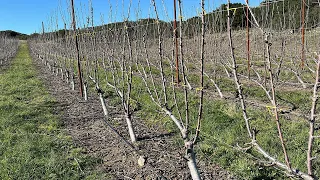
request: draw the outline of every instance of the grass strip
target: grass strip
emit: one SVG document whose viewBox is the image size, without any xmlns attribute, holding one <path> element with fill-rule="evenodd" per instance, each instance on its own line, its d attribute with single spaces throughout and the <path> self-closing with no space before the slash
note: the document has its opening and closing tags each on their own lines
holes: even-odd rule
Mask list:
<svg viewBox="0 0 320 180">
<path fill-rule="evenodd" d="M 0 179 L 105 179 L 107 176 L 93 169 L 102 160 L 85 155 L 82 149 L 74 146 L 71 137 L 66 135 L 61 129 L 63 129 L 62 125 L 59 121 L 59 117 L 52 106 L 56 104 L 55 99 L 49 94 L 45 86 L 37 76 L 37 71 L 33 65 L 31 56 L 29 54 L 27 42 L 21 42 L 17 55 L 12 61 L 12 65 L 0 77 Z"/>
</svg>

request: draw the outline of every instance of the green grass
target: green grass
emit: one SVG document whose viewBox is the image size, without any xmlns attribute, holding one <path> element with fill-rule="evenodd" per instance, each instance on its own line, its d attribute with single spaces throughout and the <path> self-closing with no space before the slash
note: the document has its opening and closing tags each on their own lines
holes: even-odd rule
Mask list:
<svg viewBox="0 0 320 180">
<path fill-rule="evenodd" d="M 252 149 L 245 153 L 236 149 L 238 144 L 246 148 L 245 144 L 251 141 L 248 137 L 240 106 L 240 105 L 220 100 L 205 99 L 204 105 L 201 135 L 199 142 L 196 146 L 197 158 L 209 160 L 218 164 L 236 175 L 241 179 L 281 179 L 285 178 L 284 173 L 275 168 L 262 166 L 255 158 L 264 159 L 259 153 Z M 248 108 L 249 117 L 252 117 L 251 124 L 252 128 L 258 129 L 257 139 L 259 144 L 271 155 L 284 162 L 284 159 L 274 117 L 266 110 L 255 108 Z M 281 118 L 281 122 L 289 156 L 294 167 L 306 172 L 306 152 L 308 132 L 307 124 L 304 120 L 292 121 Z M 169 131 L 177 131 L 177 129 L 168 117 L 164 118 L 158 117 L 154 114 L 158 114 L 152 108 L 144 107 L 144 104 L 151 104 L 146 98 L 139 98 L 142 107 L 138 114 L 144 116 L 147 120 L 154 119 L 161 119 L 162 122 L 156 122 L 160 124 L 164 124 Z M 196 94 L 190 94 L 190 108 L 191 132 L 194 132 L 196 119 L 198 100 Z M 290 96 L 292 102 L 299 104 L 307 104 L 309 100 L 306 95 L 302 96 L 303 92 L 292 92 L 290 93 L 279 93 L 279 96 Z M 177 146 L 184 147 L 179 135 L 176 135 Z M 320 167 L 319 161 L 315 161 L 315 170 Z M 177 91 L 178 99 L 183 99 L 181 92 Z M 183 102 L 180 101 L 178 109 L 183 110 Z M 181 116 L 185 117 L 183 111 Z M 177 116 L 177 111 L 173 111 Z M 171 94 L 170 89 L 168 94 Z"/>
<path fill-rule="evenodd" d="M 196 146 L 195 145 L 198 160 L 211 161 L 230 171 L 240 179 L 283 179 L 287 178 L 282 171 L 277 170 L 276 168 L 263 166 L 258 159 L 265 160 L 262 156 L 253 149 L 243 152 L 237 149 L 237 145 L 244 147 L 251 141 L 248 137 L 240 105 L 236 102 L 212 99 L 208 93 L 205 98 L 200 138 Z M 167 131 L 177 133 L 173 140 L 177 146 L 183 148 L 183 142 L 175 125 L 169 117 L 165 116 L 163 112 L 154 103 L 150 98 L 140 77 L 133 76 L 132 98 L 131 104 L 134 115 L 144 118 L 146 126 L 152 126 L 157 125 L 165 127 Z M 288 153 L 292 163 L 293 168 L 306 172 L 306 150 L 308 138 L 308 127 L 306 121 L 298 117 L 289 120 L 281 117 L 280 119 Z M 275 120 L 272 114 L 266 109 L 248 106 L 248 114 L 251 119 L 251 126 L 257 130 L 257 140 L 260 146 L 283 163 L 284 159 L 280 142 L 278 136 Z M 310 102 L 311 92 L 307 91 L 300 91 L 293 89 L 276 89 L 277 93 L 277 100 L 281 107 L 288 108 L 296 108 L 303 112 L 307 113 L 310 109 Z M 106 98 L 109 99 L 108 103 L 113 106 L 117 106 L 121 105 L 121 101 L 112 88 L 106 86 L 105 76 L 107 76 L 111 84 L 113 84 L 110 71 L 105 72 L 102 68 L 99 68 L 100 86 L 104 89 Z M 246 98 L 253 99 L 259 102 L 270 103 L 264 91 L 258 86 L 246 83 L 241 81 L 243 83 L 243 92 Z M 190 116 L 190 132 L 194 133 L 198 107 L 198 94 L 194 91 L 189 94 Z M 236 91 L 233 80 L 219 76 L 216 80 L 223 93 L 235 93 Z M 182 117 L 185 117 L 184 108 L 183 93 L 182 88 L 176 89 L 179 109 L 182 111 Z M 169 87 L 171 79 L 167 78 L 168 106 L 170 108 L 174 106 L 172 87 Z M 199 76 L 195 73 L 189 74 L 188 79 L 191 84 L 195 85 L 199 85 Z M 159 77 L 160 71 L 152 66 L 151 70 L 154 77 Z M 281 74 L 281 78 L 294 78 L 289 71 L 284 71 L 285 74 Z M 320 166 L 320 160 L 316 159 L 314 163 L 315 170 L 319 170 Z M 156 81 L 156 87 L 162 99 L 161 84 Z M 315 152 L 319 152 L 320 142 L 316 141 L 314 145 Z M 167 77 L 172 73 L 169 68 L 165 66 L 165 73 Z M 179 113 L 176 108 L 173 108 L 173 112 L 177 118 Z M 208 83 L 208 79 L 205 77 L 205 84 L 209 84 L 212 89 L 212 84 Z M 90 91 L 94 92 L 94 85 L 92 83 Z M 246 68 L 242 68 L 242 72 L 246 73 Z M 151 88 L 151 83 L 149 78 L 148 83 Z M 220 74 L 225 72 L 220 69 Z M 319 171 L 315 173 L 319 177 Z M 191 63 L 189 69 L 193 68 Z"/>
<path fill-rule="evenodd" d="M 209 98 L 205 98 L 200 138 L 196 146 L 197 158 L 211 161 L 219 165 L 228 170 L 241 179 L 281 179 L 286 178 L 282 172 L 272 167 L 266 167 L 259 163 L 256 158 L 265 159 L 253 149 L 243 152 L 237 149 L 237 144 L 244 147 L 251 141 L 248 137 L 240 105 L 234 103 L 221 100 L 214 100 Z M 138 77 L 134 77 L 133 80 L 132 98 L 136 99 L 139 103 L 134 115 L 144 118 L 146 124 L 151 126 L 157 124 L 165 127 L 170 132 L 177 132 L 174 141 L 178 147 L 183 148 L 183 142 L 176 127 L 170 118 L 164 115 L 158 107 L 153 103 L 145 89 L 142 80 Z M 274 118 L 266 109 L 248 107 L 248 113 L 251 118 L 251 126 L 258 131 L 257 138 L 258 143 L 271 155 L 284 162 L 281 145 L 278 137 L 276 125 Z M 308 134 L 308 130 L 307 123 L 303 120 L 291 121 L 280 118 L 286 143 L 288 147 L 288 153 L 294 167 L 306 172 L 306 146 Z M 278 101 L 282 104 L 290 106 L 292 104 L 303 110 L 309 109 L 310 95 L 308 92 L 300 91 L 295 91 L 283 92 L 279 91 L 278 96 Z M 192 92 L 189 96 L 191 132 L 195 132 L 195 125 L 197 117 L 198 103 L 198 95 Z M 259 100 L 268 102 L 264 91 L 257 87 L 250 87 L 245 86 L 244 91 L 245 95 Z M 224 91 L 235 91 L 233 82 L 227 79 L 218 79 L 218 82 Z M 115 95 L 114 90 L 107 87 L 106 95 L 112 97 L 111 105 L 116 106 L 120 104 L 119 98 Z M 176 89 L 179 109 L 184 110 L 183 93 L 182 88 Z M 169 107 L 174 106 L 172 88 L 168 88 L 168 101 Z M 315 164 L 315 169 L 319 169 L 320 163 L 316 159 Z M 175 107 L 172 112 L 178 117 L 177 109 Z M 110 77 L 110 71 L 106 74 Z M 182 118 L 185 114 L 182 110 Z M 156 87 L 160 89 L 159 84 Z"/>
<path fill-rule="evenodd" d="M 102 160 L 85 155 L 82 149 L 74 146 L 71 137 L 66 135 L 61 129 L 63 128 L 59 121 L 59 117 L 54 110 L 53 107 L 56 103 L 55 99 L 50 96 L 42 82 L 37 77 L 36 69 L 33 67 L 31 58 L 28 51 L 27 43 L 23 42 L 20 46 L 17 56 L 13 60 L 12 66 L 4 73 L 0 75 L 0 179 L 85 179 L 103 179 L 107 176 L 93 169 Z"/>
</svg>

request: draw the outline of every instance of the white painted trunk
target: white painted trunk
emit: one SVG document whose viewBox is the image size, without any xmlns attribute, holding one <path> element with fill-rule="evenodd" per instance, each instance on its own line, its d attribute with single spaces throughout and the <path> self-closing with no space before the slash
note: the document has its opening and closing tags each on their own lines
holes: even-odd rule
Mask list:
<svg viewBox="0 0 320 180">
<path fill-rule="evenodd" d="M 186 85 L 188 86 L 189 90 L 192 90 L 192 87 L 186 77 Z"/>
<path fill-rule="evenodd" d="M 253 69 L 255 68 L 252 68 L 255 73 L 257 76 L 259 81 L 262 81 L 262 79 L 259 73 L 255 70 Z"/>
<path fill-rule="evenodd" d="M 69 83 L 69 75 L 67 71 L 66 74 L 66 82 Z"/>
<path fill-rule="evenodd" d="M 72 90 L 75 90 L 75 84 L 73 79 L 72 78 L 71 85 Z"/>
<path fill-rule="evenodd" d="M 296 76 L 298 80 L 301 84 L 304 89 L 306 89 L 307 88 L 305 84 L 301 78 L 299 77 L 301 76 L 296 75 Z"/>
<path fill-rule="evenodd" d="M 61 70 L 61 79 L 64 80 L 64 75 L 62 67 Z"/>
<path fill-rule="evenodd" d="M 191 175 L 193 180 L 198 180 L 202 179 L 200 177 L 200 175 L 197 168 L 195 158 L 192 159 L 187 162 L 190 172 Z"/>
<path fill-rule="evenodd" d="M 59 74 L 59 68 L 56 68 L 56 76 L 60 75 Z"/>
<path fill-rule="evenodd" d="M 87 87 L 87 83 L 83 83 L 83 87 L 84 99 L 86 102 L 88 100 Z"/>
<path fill-rule="evenodd" d="M 224 98 L 224 97 L 220 89 L 216 83 L 214 85 L 216 88 L 219 94 L 220 98 Z"/>
<path fill-rule="evenodd" d="M 126 117 L 126 121 L 128 126 L 130 138 L 132 143 L 136 142 L 136 136 L 134 132 L 133 126 L 130 118 L 127 114 Z"/>
<path fill-rule="evenodd" d="M 179 120 L 177 119 L 176 118 L 172 113 L 172 112 L 165 108 L 162 108 L 165 113 L 171 118 L 179 129 L 182 135 L 183 139 L 186 139 L 187 135 L 187 133 L 186 128 L 184 128 Z"/>
<path fill-rule="evenodd" d="M 103 109 L 103 112 L 106 118 L 108 119 L 109 115 L 108 116 L 108 111 L 106 106 L 105 101 L 103 97 L 103 95 L 104 94 L 100 93 L 99 94 L 100 101 Z"/>
<path fill-rule="evenodd" d="M 226 67 L 224 66 L 223 66 L 226 73 L 229 78 L 231 77 L 231 76 Z"/>
<path fill-rule="evenodd" d="M 184 157 L 188 160 L 187 163 L 188 167 L 193 180 L 199 180 L 201 179 L 200 176 L 196 163 L 196 160 L 194 151 L 193 146 L 193 142 L 185 142 L 186 152 L 186 157 Z"/>
<path fill-rule="evenodd" d="M 209 80 L 213 83 L 219 94 L 220 98 L 224 98 L 224 97 L 220 89 L 213 79 L 211 79 Z"/>
<path fill-rule="evenodd" d="M 270 155 L 263 149 L 260 146 L 256 141 L 253 141 L 252 143 L 258 152 L 261 154 L 271 162 L 277 166 L 289 172 L 296 172 L 295 175 L 299 176 L 304 179 L 307 180 L 316 180 L 312 176 L 300 171 L 297 169 L 289 169 L 287 165 L 279 161 L 275 158 Z"/>
</svg>

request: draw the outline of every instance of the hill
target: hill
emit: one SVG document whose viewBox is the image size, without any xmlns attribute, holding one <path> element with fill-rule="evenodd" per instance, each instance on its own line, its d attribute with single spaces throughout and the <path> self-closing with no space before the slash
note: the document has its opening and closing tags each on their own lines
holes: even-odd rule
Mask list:
<svg viewBox="0 0 320 180">
<path fill-rule="evenodd" d="M 302 25 L 301 14 L 302 5 L 301 0 L 279 1 L 268 0 L 260 3 L 260 6 L 252 8 L 252 11 L 261 28 L 278 31 L 289 30 L 294 31 L 300 29 Z M 120 34 L 127 28 L 130 37 L 138 37 L 136 33 L 143 33 L 145 38 L 154 38 L 158 36 L 158 22 L 160 25 L 160 29 L 162 36 L 168 38 L 172 37 L 173 27 L 173 22 L 160 21 L 150 18 L 145 19 L 140 19 L 136 21 L 117 22 L 94 27 L 94 32 L 101 32 L 108 31 L 111 39 L 113 35 Z M 207 32 L 210 33 L 222 32 L 227 30 L 227 4 L 223 4 L 211 12 L 210 12 L 205 15 Z M 232 29 L 237 30 L 246 28 L 246 5 L 241 3 L 230 3 L 230 9 L 232 17 Z M 319 26 L 320 18 L 320 11 L 319 4 L 317 4 L 315 0 L 310 0 L 305 5 L 305 28 L 314 28 Z M 192 37 L 197 35 L 200 33 L 201 19 L 198 15 L 184 20 L 182 23 L 182 27 L 184 36 Z M 65 35 L 70 33 L 69 30 L 58 30 L 58 31 L 44 34 L 48 38 L 61 37 L 65 37 Z M 11 36 L 17 36 L 20 38 L 25 38 L 29 36 L 10 31 Z M 92 27 L 81 28 L 80 33 L 88 33 L 92 32 Z M 253 21 L 253 17 L 249 14 L 249 26 L 255 26 L 251 24 Z M 36 37 L 41 34 L 34 33 L 29 37 Z"/>
<path fill-rule="evenodd" d="M 5 36 L 16 38 L 17 38 L 21 40 L 26 40 L 29 36 L 27 34 L 23 34 L 15 31 L 9 30 L 5 30 L 7 31 L 0 31 L 0 36 L 4 35 Z"/>
</svg>

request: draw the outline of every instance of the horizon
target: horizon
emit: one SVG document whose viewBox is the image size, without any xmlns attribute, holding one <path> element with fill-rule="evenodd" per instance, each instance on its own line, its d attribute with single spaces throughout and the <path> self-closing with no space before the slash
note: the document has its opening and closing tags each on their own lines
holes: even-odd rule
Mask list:
<svg viewBox="0 0 320 180">
<path fill-rule="evenodd" d="M 70 26 L 70 16 L 68 12 L 70 1 L 68 0 L 45 1 L 45 3 L 40 0 L 30 0 L 26 2 L 23 0 L 4 0 L 0 9 L 0 31 L 10 30 L 29 35 L 42 32 L 42 21 L 45 25 L 45 32 L 52 32 L 63 28 L 65 22 L 69 28 Z M 129 20 L 134 21 L 146 18 L 154 18 L 155 16 L 151 4 L 149 0 L 115 0 L 117 1 L 107 0 L 92 0 L 94 26 L 97 26 L 117 22 L 122 22 L 128 15 L 130 1 L 132 1 L 132 4 L 130 8 Z M 90 0 L 74 0 L 76 14 L 77 16 L 77 28 L 82 28 L 86 27 L 85 21 L 90 15 L 90 11 L 89 7 Z M 156 0 L 157 7 L 159 10 L 159 18 L 164 21 L 168 22 L 173 20 L 173 0 Z M 182 3 L 184 20 L 196 16 L 200 10 L 200 1 L 190 0 L 183 0 Z M 226 4 L 228 0 L 211 1 L 213 0 L 206 0 L 205 8 L 207 12 L 211 12 L 222 4 Z M 254 7 L 259 5 L 263 0 L 249 0 L 250 6 Z M 232 0 L 231 3 L 240 3 L 244 4 L 245 0 Z"/>
</svg>

